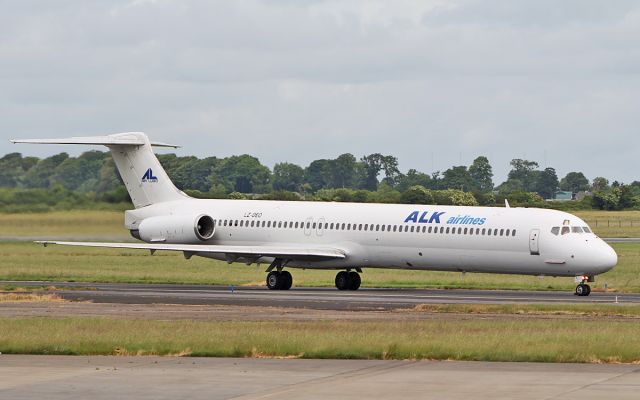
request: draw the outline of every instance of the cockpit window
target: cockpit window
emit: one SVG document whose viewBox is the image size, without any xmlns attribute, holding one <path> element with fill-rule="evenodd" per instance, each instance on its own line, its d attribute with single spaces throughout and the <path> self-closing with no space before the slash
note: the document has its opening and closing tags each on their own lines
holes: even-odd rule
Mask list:
<svg viewBox="0 0 640 400">
<path fill-rule="evenodd" d="M 565 235 L 569 233 L 570 233 L 570 228 L 567 226 L 563 226 L 561 231 L 561 235 Z"/>
<path fill-rule="evenodd" d="M 585 233 L 591 233 L 591 230 L 587 227 L 586 226 L 581 228 L 583 229 Z"/>
<path fill-rule="evenodd" d="M 583 233 L 583 231 L 581 227 L 573 226 L 572 228 L 572 232 L 575 233 Z"/>
<path fill-rule="evenodd" d="M 558 235 L 560 230 L 560 227 L 554 227 L 551 229 L 551 233 L 555 235 Z"/>
</svg>

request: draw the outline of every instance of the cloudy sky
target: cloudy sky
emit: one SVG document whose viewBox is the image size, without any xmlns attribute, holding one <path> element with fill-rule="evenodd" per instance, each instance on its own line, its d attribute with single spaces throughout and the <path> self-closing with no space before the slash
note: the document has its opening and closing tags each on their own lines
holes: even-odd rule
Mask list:
<svg viewBox="0 0 640 400">
<path fill-rule="evenodd" d="M 181 1 L 162 0 L 108 1 L 66 0 L 54 1 L 0 0 L 0 154 L 16 151 L 44 157 L 64 150 L 76 155 L 81 149 L 57 146 L 8 145 L 6 139 L 17 137 L 60 137 L 144 130 L 155 140 L 182 144 L 178 154 L 201 156 L 252 153 L 269 166 L 285 160 L 305 166 L 311 161 L 350 152 L 358 157 L 375 152 L 398 156 L 403 172 L 412 167 L 427 172 L 468 164 L 478 155 L 489 156 L 498 183 L 506 177 L 511 158 L 526 158 L 556 168 L 560 177 L 571 171 L 582 171 L 591 179 L 598 175 L 627 182 L 640 179 L 640 1 L 505 0 L 501 1 L 329 1 L 295 0 Z"/>
</svg>

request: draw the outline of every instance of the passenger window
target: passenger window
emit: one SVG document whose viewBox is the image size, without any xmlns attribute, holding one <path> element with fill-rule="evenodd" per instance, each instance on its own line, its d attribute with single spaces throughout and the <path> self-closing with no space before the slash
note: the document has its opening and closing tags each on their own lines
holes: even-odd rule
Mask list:
<svg viewBox="0 0 640 400">
<path fill-rule="evenodd" d="M 449 234 L 450 230 L 450 229 L 448 226 L 446 229 L 446 234 Z"/>
<path fill-rule="evenodd" d="M 428 233 L 432 233 L 432 229 L 433 230 L 431 226 L 429 226 L 428 231 Z"/>
<path fill-rule="evenodd" d="M 334 223 L 331 223 L 330 225 L 330 229 L 333 230 L 334 228 Z"/>
<path fill-rule="evenodd" d="M 306 224 L 307 229 L 311 228 L 311 224 L 312 223 L 308 222 Z"/>
<path fill-rule="evenodd" d="M 397 226 L 395 225 L 393 225 L 393 232 L 396 232 L 397 228 Z"/>
<path fill-rule="evenodd" d="M 551 229 L 551 233 L 557 236 L 558 235 L 560 231 L 560 227 L 556 226 Z"/>
<path fill-rule="evenodd" d="M 503 236 L 504 234 L 504 229 L 500 229 L 500 236 Z"/>
<path fill-rule="evenodd" d="M 458 229 L 458 234 L 462 234 L 462 229 L 460 226 Z"/>
<path fill-rule="evenodd" d="M 573 227 L 572 228 L 572 232 L 575 233 L 583 233 L 582 228 L 575 226 Z"/>
<path fill-rule="evenodd" d="M 516 231 L 515 228 L 512 232 L 512 236 L 514 236 L 515 238 L 516 234 Z"/>
<path fill-rule="evenodd" d="M 422 226 L 422 233 L 426 233 L 426 229 L 427 227 L 426 226 Z"/>
<path fill-rule="evenodd" d="M 570 228 L 567 226 L 563 226 L 561 230 L 561 235 L 565 235 L 569 233 L 570 233 Z"/>
<path fill-rule="evenodd" d="M 368 229 L 368 224 L 364 224 L 364 230 L 367 231 Z"/>
<path fill-rule="evenodd" d="M 486 232 L 486 228 L 483 228 L 482 231 L 482 235 L 485 235 Z"/>
<path fill-rule="evenodd" d="M 412 225 L 410 231 L 413 233 L 415 229 L 414 225 L 413 227 Z"/>
<path fill-rule="evenodd" d="M 243 227 L 244 225 L 244 220 L 240 220 L 240 227 Z"/>
<path fill-rule="evenodd" d="M 505 236 L 509 237 L 507 236 L 510 236 L 510 229 L 507 229 L 505 235 Z"/>
<path fill-rule="evenodd" d="M 587 227 L 582 227 L 585 233 L 591 233 L 590 229 Z"/>
<path fill-rule="evenodd" d="M 440 233 L 443 234 L 445 229 L 444 227 L 440 227 Z"/>
</svg>

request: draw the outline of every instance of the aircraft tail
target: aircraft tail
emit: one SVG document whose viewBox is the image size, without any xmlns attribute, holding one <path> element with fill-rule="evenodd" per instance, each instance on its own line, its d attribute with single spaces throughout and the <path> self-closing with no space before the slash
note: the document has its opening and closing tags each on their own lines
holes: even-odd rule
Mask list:
<svg viewBox="0 0 640 400">
<path fill-rule="evenodd" d="M 141 132 L 127 132 L 101 136 L 63 138 L 65 139 L 33 139 L 11 140 L 12 143 L 53 144 L 69 144 L 102 145 L 106 146 L 110 149 L 112 156 L 135 207 L 139 208 L 157 203 L 184 199 L 188 196 L 175 187 L 153 152 L 152 146 L 169 147 L 180 147 L 174 145 L 156 142 L 150 142 L 147 136 Z"/>
</svg>

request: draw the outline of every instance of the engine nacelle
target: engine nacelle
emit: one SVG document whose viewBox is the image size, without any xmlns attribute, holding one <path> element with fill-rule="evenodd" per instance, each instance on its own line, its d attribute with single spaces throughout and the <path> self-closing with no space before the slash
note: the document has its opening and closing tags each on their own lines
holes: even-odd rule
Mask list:
<svg viewBox="0 0 640 400">
<path fill-rule="evenodd" d="M 175 215 L 151 217 L 145 219 L 139 224 L 138 231 L 132 231 L 132 235 L 146 242 L 162 242 L 188 244 L 191 243 L 197 243 L 211 239 L 215 232 L 216 222 L 211 216 L 202 214 L 196 215 Z"/>
</svg>

